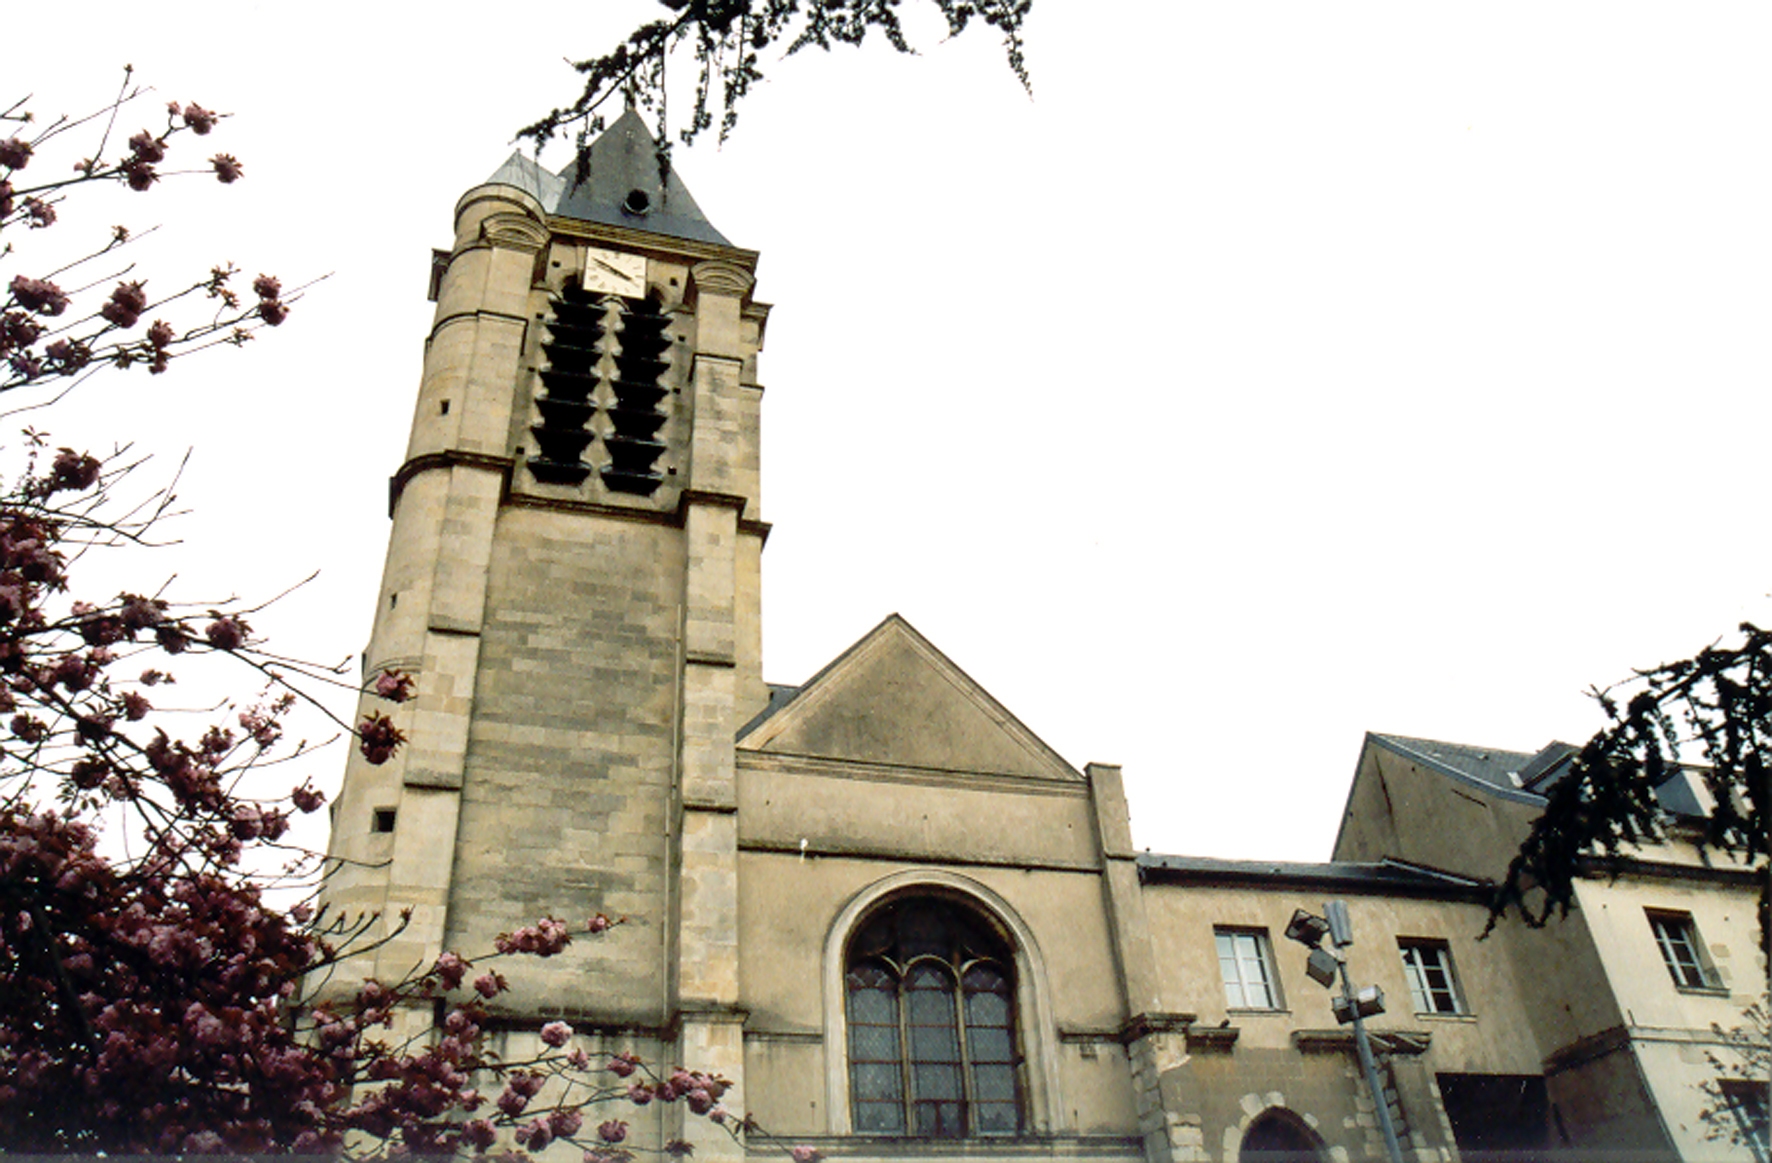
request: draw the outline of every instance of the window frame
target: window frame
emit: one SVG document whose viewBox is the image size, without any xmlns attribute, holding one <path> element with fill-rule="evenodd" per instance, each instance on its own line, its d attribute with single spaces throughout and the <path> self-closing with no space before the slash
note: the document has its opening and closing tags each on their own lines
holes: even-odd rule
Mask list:
<svg viewBox="0 0 1772 1163">
<path fill-rule="evenodd" d="M 1018 1046 L 1024 1061 L 1023 1123 L 1025 1136 L 1055 1135 L 1075 1130 L 1060 1069 L 1060 1043 L 1050 973 L 1040 940 L 1014 907 L 998 892 L 974 879 L 946 869 L 910 868 L 890 873 L 855 891 L 834 915 L 826 932 L 822 964 L 825 1066 L 824 1123 L 830 1136 L 852 1135 L 845 978 L 849 938 L 874 910 L 895 897 L 924 894 L 952 898 L 992 919 L 1009 938 L 1013 957 Z"/>
<path fill-rule="evenodd" d="M 1772 1084 L 1740 1078 L 1723 1078 L 1716 1081 L 1716 1092 L 1723 1106 L 1734 1119 L 1735 1142 L 1747 1147 L 1756 1163 L 1772 1163 Z"/>
<path fill-rule="evenodd" d="M 1437 938 L 1397 937 L 1405 981 L 1410 993 L 1414 1011 L 1418 1016 L 1439 1017 L 1469 1016 L 1470 1012 L 1449 944 L 1446 940 Z M 1436 991 L 1428 978 L 1429 966 L 1426 962 L 1426 955 L 1431 955 L 1445 982 L 1444 989 Z M 1437 1002 L 1443 996 L 1449 1008 L 1442 1008 Z"/>
<path fill-rule="evenodd" d="M 1267 928 L 1255 926 L 1215 925 L 1213 929 L 1215 955 L 1219 963 L 1221 984 L 1228 1012 L 1257 1013 L 1284 1012 L 1285 1004 Z M 1242 971 L 1249 962 L 1260 967 L 1266 994 L 1266 1004 L 1249 1004 L 1251 984 Z M 1234 1004 L 1231 995 L 1233 987 L 1238 990 L 1244 1004 Z M 1236 966 L 1236 982 L 1230 979 L 1225 971 L 1231 966 Z M 1227 962 L 1223 943 L 1226 939 L 1231 942 L 1231 954 Z M 1239 948 L 1240 942 L 1248 942 L 1246 946 Z"/>
<path fill-rule="evenodd" d="M 1029 1133 L 1028 1057 L 1019 1034 L 1015 942 L 992 918 L 968 903 L 937 894 L 904 894 L 868 911 L 850 933 L 844 956 L 845 1061 L 850 1101 L 850 1122 L 856 1133 L 923 1141 L 1011 1140 Z M 857 950 L 853 945 L 887 910 L 921 910 L 947 928 L 955 944 L 943 952 L 899 950 L 896 937 L 887 949 Z M 856 1078 L 860 1069 L 896 1066 L 897 1125 L 862 1127 L 861 1106 L 890 1107 L 894 1099 L 877 1097 Z M 858 1029 L 871 1026 L 878 1030 L 897 1029 L 890 1058 L 863 1058 L 855 1042 Z M 891 994 L 891 1022 L 859 1020 L 856 997 L 872 990 Z M 987 994 L 1001 999 L 1000 1020 L 979 1021 L 976 998 Z M 984 1039 L 989 1032 L 999 1032 L 1008 1057 L 990 1057 Z M 1007 1070 L 1008 1099 L 983 1097 L 987 1091 L 1000 1090 Z M 971 929 L 979 947 L 959 936 Z"/>
<path fill-rule="evenodd" d="M 1675 988 L 1683 992 L 1717 993 L 1725 992 L 1714 966 L 1710 962 L 1692 914 L 1681 910 L 1646 908 L 1645 913 L 1652 936 Z"/>
</svg>

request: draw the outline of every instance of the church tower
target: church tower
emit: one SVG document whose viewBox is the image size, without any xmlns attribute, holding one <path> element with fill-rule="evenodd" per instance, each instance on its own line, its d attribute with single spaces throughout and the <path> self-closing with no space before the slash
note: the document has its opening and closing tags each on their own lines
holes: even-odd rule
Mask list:
<svg viewBox="0 0 1772 1163">
<path fill-rule="evenodd" d="M 516 965 L 501 1003 L 513 1035 L 562 1017 L 616 1049 L 742 1078 L 738 992 L 735 731 L 769 701 L 760 673 L 759 567 L 767 530 L 759 512 L 759 388 L 755 366 L 769 308 L 751 297 L 757 254 L 733 246 L 711 225 L 674 172 L 660 177 L 653 139 L 631 109 L 590 147 L 588 174 L 575 164 L 553 176 L 518 154 L 457 203 L 453 247 L 434 264 L 435 311 L 406 457 L 390 484 L 390 542 L 364 674 L 369 681 L 390 669 L 414 676 L 417 697 L 390 712 L 410 741 L 379 767 L 353 752 L 334 812 L 328 904 L 339 914 L 412 912 L 405 930 L 342 977 L 396 979 L 444 951 L 487 952 L 496 934 L 550 914 L 578 923 L 597 910 L 629 920 L 602 939 L 580 939 L 562 957 Z M 389 703 L 366 695 L 361 713 L 390 711 Z"/>
</svg>

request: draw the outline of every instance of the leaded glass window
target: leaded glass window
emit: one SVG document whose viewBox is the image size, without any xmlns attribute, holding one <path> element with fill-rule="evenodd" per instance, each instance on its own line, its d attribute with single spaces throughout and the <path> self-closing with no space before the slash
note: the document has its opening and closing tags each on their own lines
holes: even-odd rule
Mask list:
<svg viewBox="0 0 1772 1163">
<path fill-rule="evenodd" d="M 961 906 L 939 898 L 895 901 L 874 914 L 851 940 L 846 979 L 850 1077 L 854 1127 L 858 1133 L 943 1138 L 1017 1134 L 1021 1129 L 1020 1059 L 1016 1040 L 1012 958 L 1006 941 L 986 922 Z"/>
</svg>

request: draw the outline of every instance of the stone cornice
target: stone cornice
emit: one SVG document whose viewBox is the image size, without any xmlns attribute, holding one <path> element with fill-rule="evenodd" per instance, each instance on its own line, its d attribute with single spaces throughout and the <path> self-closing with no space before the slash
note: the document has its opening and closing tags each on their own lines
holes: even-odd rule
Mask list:
<svg viewBox="0 0 1772 1163">
<path fill-rule="evenodd" d="M 715 259 L 698 263 L 691 270 L 691 276 L 686 292 L 686 301 L 693 303 L 703 293 L 740 299 L 754 286 L 755 278 L 748 266 L 726 260 Z"/>
<path fill-rule="evenodd" d="M 741 746 L 736 753 L 739 770 L 744 770 L 883 783 L 910 784 L 1007 793 L 1057 796 L 1061 798 L 1088 799 L 1088 785 L 1068 780 L 1025 775 L 967 772 L 870 762 L 850 759 L 747 750 Z"/>
<path fill-rule="evenodd" d="M 1300 1029 L 1292 1031 L 1292 1041 L 1300 1051 L 1351 1051 L 1355 1049 L 1355 1036 L 1350 1026 L 1332 1029 Z M 1424 1031 L 1390 1031 L 1368 1030 L 1374 1052 L 1414 1056 L 1425 1053 L 1431 1044 L 1431 1033 Z"/>
<path fill-rule="evenodd" d="M 1122 1044 L 1129 1045 L 1153 1034 L 1168 1033 L 1186 1033 L 1197 1019 L 1197 1014 L 1189 1012 L 1170 1012 L 1149 1011 L 1132 1016 L 1120 1029 L 1118 1039 Z"/>
<path fill-rule="evenodd" d="M 489 216 L 480 223 L 481 237 L 492 246 L 534 253 L 542 249 L 549 242 L 548 230 L 529 216 L 515 213 L 500 213 Z"/>
<path fill-rule="evenodd" d="M 509 476 L 513 465 L 512 458 L 462 450 L 448 450 L 440 452 L 422 454 L 406 461 L 389 480 L 388 511 L 390 518 L 406 485 L 418 474 L 429 470 L 466 467 L 499 473 L 505 477 L 505 489 L 509 488 Z"/>
<path fill-rule="evenodd" d="M 1099 868 L 1090 863 L 1020 858 L 1012 856 L 992 857 L 958 857 L 946 852 L 934 852 L 869 844 L 826 843 L 801 847 L 797 841 L 747 838 L 742 834 L 743 823 L 741 815 L 741 833 L 737 846 L 741 853 L 788 856 L 800 859 L 828 858 L 879 862 L 897 866 L 909 865 L 921 868 L 1007 868 L 1016 870 L 1082 874 L 1090 876 L 1100 876 Z"/>
<path fill-rule="evenodd" d="M 571 240 L 614 245 L 630 250 L 650 253 L 663 258 L 679 260 L 721 260 L 737 264 L 747 270 L 755 268 L 759 252 L 730 246 L 665 236 L 635 229 L 551 215 L 547 223 L 556 236 Z"/>
</svg>

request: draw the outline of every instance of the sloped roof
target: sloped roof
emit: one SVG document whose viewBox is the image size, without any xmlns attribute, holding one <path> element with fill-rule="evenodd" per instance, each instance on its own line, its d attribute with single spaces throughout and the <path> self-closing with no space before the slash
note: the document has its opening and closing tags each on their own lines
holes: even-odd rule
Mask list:
<svg viewBox="0 0 1772 1163">
<path fill-rule="evenodd" d="M 1547 792 L 1569 772 L 1571 760 L 1580 752 L 1576 745 L 1554 740 L 1534 754 L 1417 738 L 1369 733 L 1368 739 L 1427 768 L 1521 802 L 1543 805 Z M 1708 813 L 1695 794 L 1689 774 L 1696 769 L 1681 766 L 1653 790 L 1661 809 L 1678 816 L 1702 818 Z"/>
<path fill-rule="evenodd" d="M 1144 853 L 1135 858 L 1141 879 L 1148 883 L 1234 884 L 1254 883 L 1435 896 L 1482 896 L 1487 890 L 1478 881 L 1439 870 L 1392 859 L 1375 862 L 1332 862 L 1312 863 L 1204 858 Z"/>
<path fill-rule="evenodd" d="M 1370 733 L 1368 739 L 1402 756 L 1440 773 L 1535 802 L 1541 802 L 1542 797 L 1524 790 L 1519 773 L 1532 763 L 1535 754 L 1411 737 Z"/>
<path fill-rule="evenodd" d="M 1081 782 L 1082 776 L 900 616 L 893 613 L 799 688 L 772 686 L 770 704 L 737 733 L 741 750 L 794 755 L 951 772 Z"/>
<path fill-rule="evenodd" d="M 577 159 L 553 175 L 519 152 L 513 153 L 484 184 L 511 184 L 533 195 L 550 214 L 677 238 L 726 246 L 731 244 L 707 219 L 673 168 L 660 181 L 656 141 L 637 112 L 630 107 L 588 147 L 588 172 L 581 184 Z"/>
</svg>

